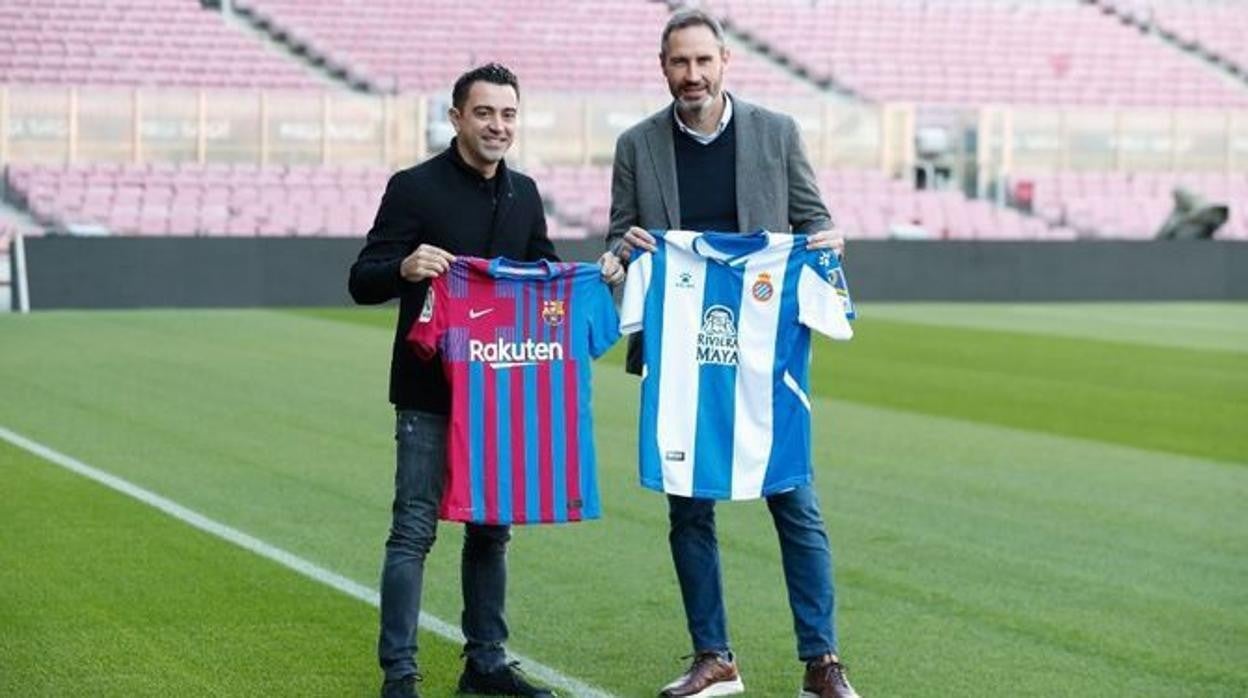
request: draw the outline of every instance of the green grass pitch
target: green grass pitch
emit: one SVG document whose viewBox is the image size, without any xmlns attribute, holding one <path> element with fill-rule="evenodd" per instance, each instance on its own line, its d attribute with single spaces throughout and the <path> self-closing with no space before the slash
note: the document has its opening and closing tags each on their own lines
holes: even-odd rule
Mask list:
<svg viewBox="0 0 1248 698">
<path fill-rule="evenodd" d="M 856 687 L 867 697 L 1248 696 L 1248 306 L 1241 304 L 1037 305 L 865 304 L 851 344 L 816 343 L 813 375 L 816 482 L 834 548 L 842 649 Z M 393 472 L 392 414 L 385 400 L 392 310 L 57 312 L 0 317 L 0 425 L 370 587 L 376 586 Z M 13 447 L 0 442 L 0 696 L 294 695 L 368 696 L 376 693 L 375 609 Z M 637 384 L 621 372 L 619 347 L 597 366 L 594 389 L 604 520 L 581 525 L 517 530 L 510 555 L 512 648 L 616 696 L 649 696 L 682 669 L 689 648 L 667 546 L 664 499 L 636 485 Z M 800 677 L 774 533 L 762 503 L 736 503 L 718 508 L 731 634 L 750 696 L 793 696 Z M 444 525 L 428 566 L 425 609 L 448 622 L 458 621 L 458 526 Z M 421 658 L 427 696 L 451 695 L 458 670 L 457 646 L 422 632 Z"/>
</svg>

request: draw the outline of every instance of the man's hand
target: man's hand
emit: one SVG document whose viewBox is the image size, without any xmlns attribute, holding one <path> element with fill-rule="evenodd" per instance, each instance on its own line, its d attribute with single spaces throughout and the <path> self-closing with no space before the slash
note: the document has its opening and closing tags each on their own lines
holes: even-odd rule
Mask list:
<svg viewBox="0 0 1248 698">
<path fill-rule="evenodd" d="M 404 280 L 415 283 L 436 277 L 449 270 L 449 265 L 456 259 L 450 253 L 438 247 L 426 244 L 422 244 L 401 262 L 400 273 Z"/>
<path fill-rule="evenodd" d="M 843 235 L 839 230 L 834 228 L 816 232 L 808 236 L 806 244 L 807 249 L 833 249 L 838 258 L 844 258 L 845 250 L 845 239 Z"/>
<path fill-rule="evenodd" d="M 655 238 L 644 228 L 632 226 L 625 234 L 616 248 L 616 254 L 621 261 L 626 262 L 630 260 L 635 249 L 640 249 L 653 252 L 655 248 Z"/>
<path fill-rule="evenodd" d="M 624 281 L 626 274 L 622 264 L 619 258 L 611 252 L 607 251 L 600 257 L 599 262 L 602 280 L 611 286 L 615 286 Z"/>
</svg>

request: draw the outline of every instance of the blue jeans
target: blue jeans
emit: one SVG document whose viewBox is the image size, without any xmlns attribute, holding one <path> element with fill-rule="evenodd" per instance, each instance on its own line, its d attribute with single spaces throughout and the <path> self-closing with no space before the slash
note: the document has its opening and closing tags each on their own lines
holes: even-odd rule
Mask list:
<svg viewBox="0 0 1248 698">
<path fill-rule="evenodd" d="M 395 679 L 416 673 L 417 630 L 426 557 L 435 540 L 439 506 L 445 483 L 447 416 L 411 410 L 397 410 L 396 421 L 397 459 L 391 530 L 386 542 L 381 584 L 380 632 L 378 646 L 379 661 L 387 679 Z M 504 615 L 506 576 L 506 545 L 510 538 L 509 526 L 466 525 L 461 561 L 461 573 L 464 610 L 460 621 L 466 641 L 464 654 L 480 671 L 489 672 L 506 664 L 503 644 L 509 635 Z"/>
<path fill-rule="evenodd" d="M 830 546 L 813 488 L 805 486 L 784 493 L 768 497 L 767 502 L 779 538 L 788 596 L 796 633 L 798 655 L 804 662 L 836 651 L 835 603 Z M 722 579 L 714 517 L 715 500 L 669 496 L 670 546 L 681 590 L 689 631 L 695 652 L 726 651 L 730 648 L 723 597 Z"/>
</svg>

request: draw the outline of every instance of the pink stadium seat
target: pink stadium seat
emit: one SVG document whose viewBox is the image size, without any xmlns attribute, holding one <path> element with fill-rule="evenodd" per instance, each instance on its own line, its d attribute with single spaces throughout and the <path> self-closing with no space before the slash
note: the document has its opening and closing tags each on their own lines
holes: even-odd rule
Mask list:
<svg viewBox="0 0 1248 698">
<path fill-rule="evenodd" d="M 1239 0 L 1098 0 L 1098 4 L 1149 29 L 1171 36 L 1181 44 L 1237 67 L 1242 74 L 1248 73 L 1248 48 L 1243 39 L 1248 33 L 1248 6 Z"/>
<path fill-rule="evenodd" d="M 1175 186 L 1184 186 L 1207 199 L 1231 204 L 1232 218 L 1218 234 L 1219 238 L 1237 239 L 1248 211 L 1236 202 L 1248 201 L 1248 173 L 1240 172 L 1205 173 L 1195 174 L 1090 172 L 1034 176 L 1037 215 L 1059 228 L 1069 228 L 1081 232 L 1081 237 L 1107 237 L 1127 239 L 1151 239 L 1171 211 L 1173 206 L 1172 191 Z"/>
<path fill-rule="evenodd" d="M 1146 106 L 1247 107 L 1248 92 L 1231 84 L 1213 68 L 1109 17 L 1098 8 L 1078 0 L 1049 0 L 1023 3 L 1004 0 L 960 0 L 956 2 L 917 2 L 913 0 L 840 0 L 834 3 L 803 0 L 713 0 L 708 3 L 730 26 L 751 36 L 820 79 L 830 79 L 870 99 L 956 105 L 991 103 Z M 1160 6 L 1159 22 L 1173 9 L 1174 17 L 1201 18 L 1205 40 L 1220 55 L 1243 57 L 1248 50 L 1248 5 L 1239 0 L 1134 0 L 1127 2 L 1101 1 L 1115 4 Z"/>
<path fill-rule="evenodd" d="M 490 0 L 381 0 L 365 3 L 348 0 L 235 0 L 235 6 L 290 42 L 382 89 L 444 92 L 456 76 L 472 65 L 495 59 L 506 63 L 518 74 L 524 87 L 548 90 L 601 91 L 642 91 L 655 96 L 665 94 L 657 68 L 657 36 L 669 11 L 663 3 L 636 0 L 568 0 L 564 2 L 494 2 Z M 733 88 L 744 94 L 814 95 L 816 89 L 744 50 L 735 55 L 730 79 Z M 484 35 L 492 38 L 487 44 L 478 39 Z"/>
<path fill-rule="evenodd" d="M 0 40 L 0 84 L 151 85 L 197 87 L 263 87 L 320 88 L 320 84 L 294 62 L 286 60 L 225 23 L 218 13 L 201 9 L 198 3 L 179 0 L 110 0 L 106 3 L 79 3 L 74 0 L 6 0 L 0 11 L 0 25 L 7 40 Z"/>
<path fill-rule="evenodd" d="M 5 173 L 10 191 L 43 223 L 53 227 L 71 224 L 99 224 L 116 234 L 138 235 L 279 236 L 361 235 L 368 231 L 390 172 L 380 168 L 344 167 L 194 165 L 190 164 L 129 166 L 107 163 L 66 166 L 10 165 Z M 604 234 L 609 206 L 609 167 L 568 167 L 534 170 L 550 205 L 552 238 L 585 238 Z"/>
</svg>

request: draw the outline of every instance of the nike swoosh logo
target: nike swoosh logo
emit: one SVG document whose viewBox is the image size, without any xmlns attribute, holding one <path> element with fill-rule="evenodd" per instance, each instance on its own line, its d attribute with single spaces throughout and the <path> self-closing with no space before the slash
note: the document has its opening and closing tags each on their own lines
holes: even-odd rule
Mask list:
<svg viewBox="0 0 1248 698">
<path fill-rule="evenodd" d="M 493 311 L 495 308 L 487 308 L 482 310 L 478 310 L 470 309 L 468 313 L 469 319 L 477 319 Z"/>
</svg>

